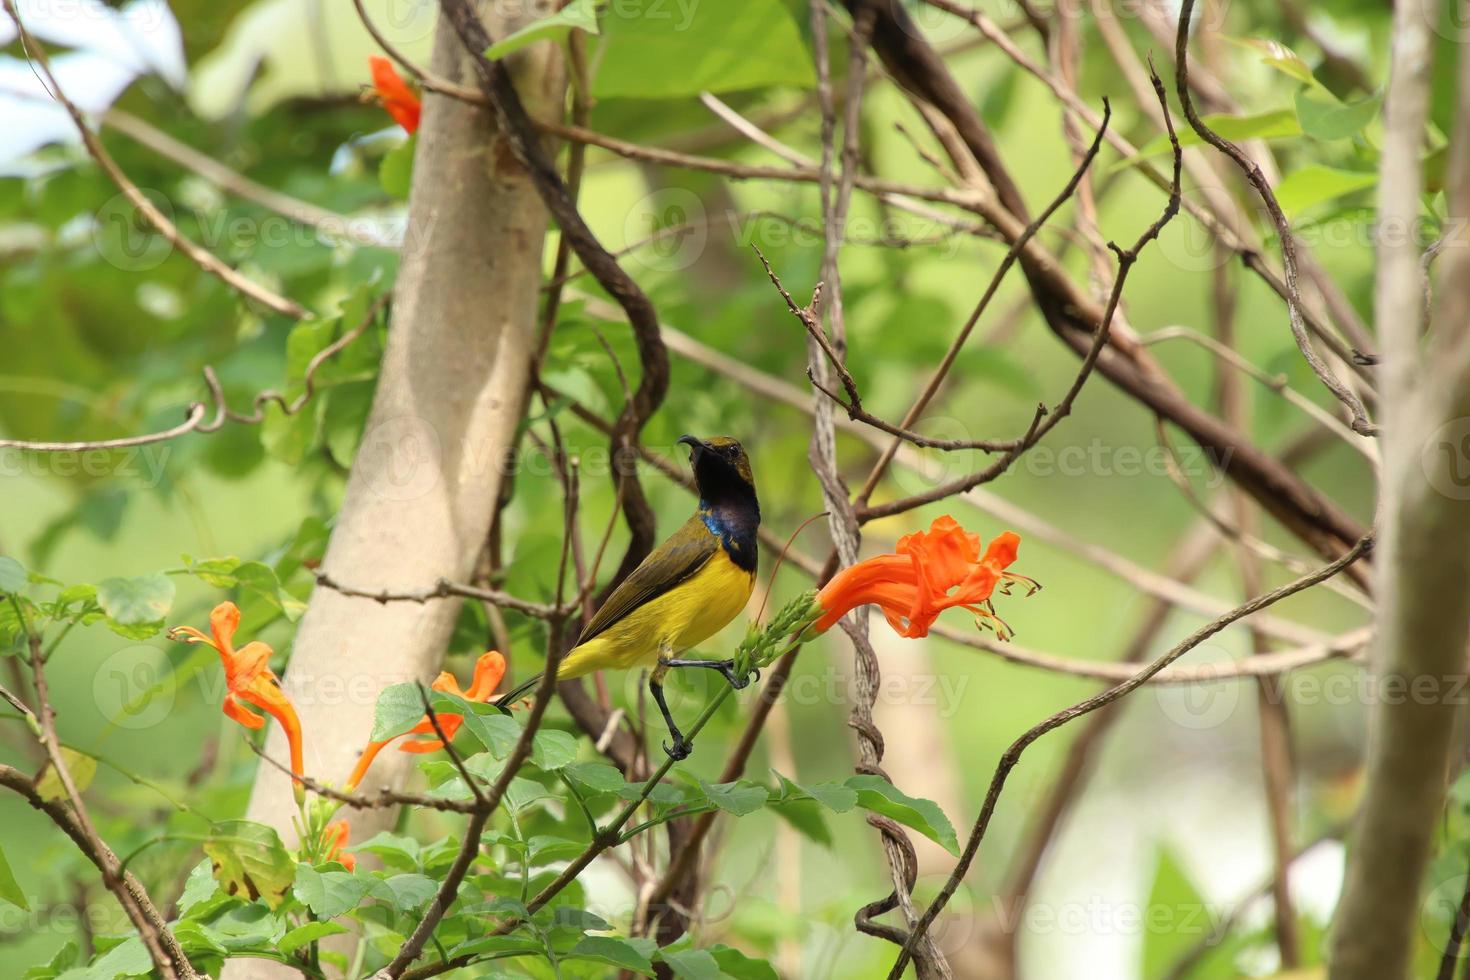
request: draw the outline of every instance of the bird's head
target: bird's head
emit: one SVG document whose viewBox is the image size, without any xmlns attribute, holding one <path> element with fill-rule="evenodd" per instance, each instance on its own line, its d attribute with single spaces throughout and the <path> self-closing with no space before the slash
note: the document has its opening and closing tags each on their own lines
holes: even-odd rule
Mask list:
<svg viewBox="0 0 1470 980">
<path fill-rule="evenodd" d="M 756 498 L 753 476 L 749 460 L 741 444 L 735 439 L 724 436 L 717 436 L 702 440 L 691 435 L 684 435 L 677 441 L 691 448 L 691 464 L 701 500 L 711 506 L 748 502 L 754 505 Z"/>
</svg>

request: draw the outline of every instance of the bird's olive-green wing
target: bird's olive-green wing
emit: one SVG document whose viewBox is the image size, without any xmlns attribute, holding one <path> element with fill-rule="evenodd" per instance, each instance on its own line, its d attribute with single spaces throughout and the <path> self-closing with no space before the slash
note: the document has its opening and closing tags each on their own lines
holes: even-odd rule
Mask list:
<svg viewBox="0 0 1470 980">
<path fill-rule="evenodd" d="M 581 634 L 577 643 L 585 643 L 612 626 L 636 609 L 665 593 L 694 574 L 707 563 L 720 547 L 719 540 L 696 515 L 651 553 L 614 591 L 598 610 Z"/>
</svg>

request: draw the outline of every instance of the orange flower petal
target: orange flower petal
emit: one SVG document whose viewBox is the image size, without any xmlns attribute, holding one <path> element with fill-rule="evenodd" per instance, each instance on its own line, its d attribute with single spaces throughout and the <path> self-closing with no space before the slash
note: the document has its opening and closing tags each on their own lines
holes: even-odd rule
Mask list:
<svg viewBox="0 0 1470 980">
<path fill-rule="evenodd" d="M 402 78 L 389 60 L 381 56 L 370 56 L 369 60 L 374 89 L 387 113 L 411 135 L 417 130 L 421 114 L 421 104 L 419 96 L 409 84 Z"/>
<path fill-rule="evenodd" d="M 235 693 L 227 693 L 222 706 L 223 714 L 245 727 L 254 730 L 262 729 L 265 724 L 265 719 L 247 709 L 236 697 Z"/>
<path fill-rule="evenodd" d="M 472 684 L 466 696 L 469 700 L 484 703 L 499 685 L 507 669 L 505 658 L 498 651 L 487 651 L 478 658 L 475 665 Z"/>
<path fill-rule="evenodd" d="M 942 611 L 956 606 L 973 607 L 988 601 L 1009 565 L 1016 559 L 1020 538 L 1012 532 L 999 534 L 981 556 L 979 536 L 968 532 L 948 515 L 936 519 L 927 531 L 909 534 L 900 539 L 894 553 L 872 557 L 840 571 L 818 594 L 817 601 L 825 611 L 812 628 L 819 633 L 831 627 L 850 610 L 865 604 L 878 604 L 891 627 L 903 637 L 918 638 L 925 636 Z M 982 613 L 987 620 L 996 618 L 990 613 Z"/>
</svg>

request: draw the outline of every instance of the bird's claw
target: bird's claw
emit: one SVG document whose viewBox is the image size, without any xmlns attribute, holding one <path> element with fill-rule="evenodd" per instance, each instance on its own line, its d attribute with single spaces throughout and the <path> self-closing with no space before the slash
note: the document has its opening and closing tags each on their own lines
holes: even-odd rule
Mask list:
<svg viewBox="0 0 1470 980">
<path fill-rule="evenodd" d="M 726 674 L 727 679 L 732 689 L 739 691 L 745 689 L 753 683 L 759 681 L 761 673 L 759 668 L 752 667 L 748 673 L 744 675 L 737 675 L 732 671 Z"/>
<path fill-rule="evenodd" d="M 663 750 L 673 761 L 681 761 L 689 757 L 692 751 L 692 742 L 681 738 L 675 738 L 672 748 L 667 742 L 662 743 Z"/>
</svg>

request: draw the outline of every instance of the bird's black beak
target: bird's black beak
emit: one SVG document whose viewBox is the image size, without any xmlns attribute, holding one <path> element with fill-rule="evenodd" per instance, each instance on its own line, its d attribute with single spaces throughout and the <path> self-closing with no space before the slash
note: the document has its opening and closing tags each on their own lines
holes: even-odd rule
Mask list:
<svg viewBox="0 0 1470 980">
<path fill-rule="evenodd" d="M 678 439 L 676 443 L 688 445 L 691 449 L 691 462 L 697 460 L 702 453 L 709 451 L 710 447 L 706 443 L 694 436 L 689 434 L 685 434 Z"/>
</svg>

